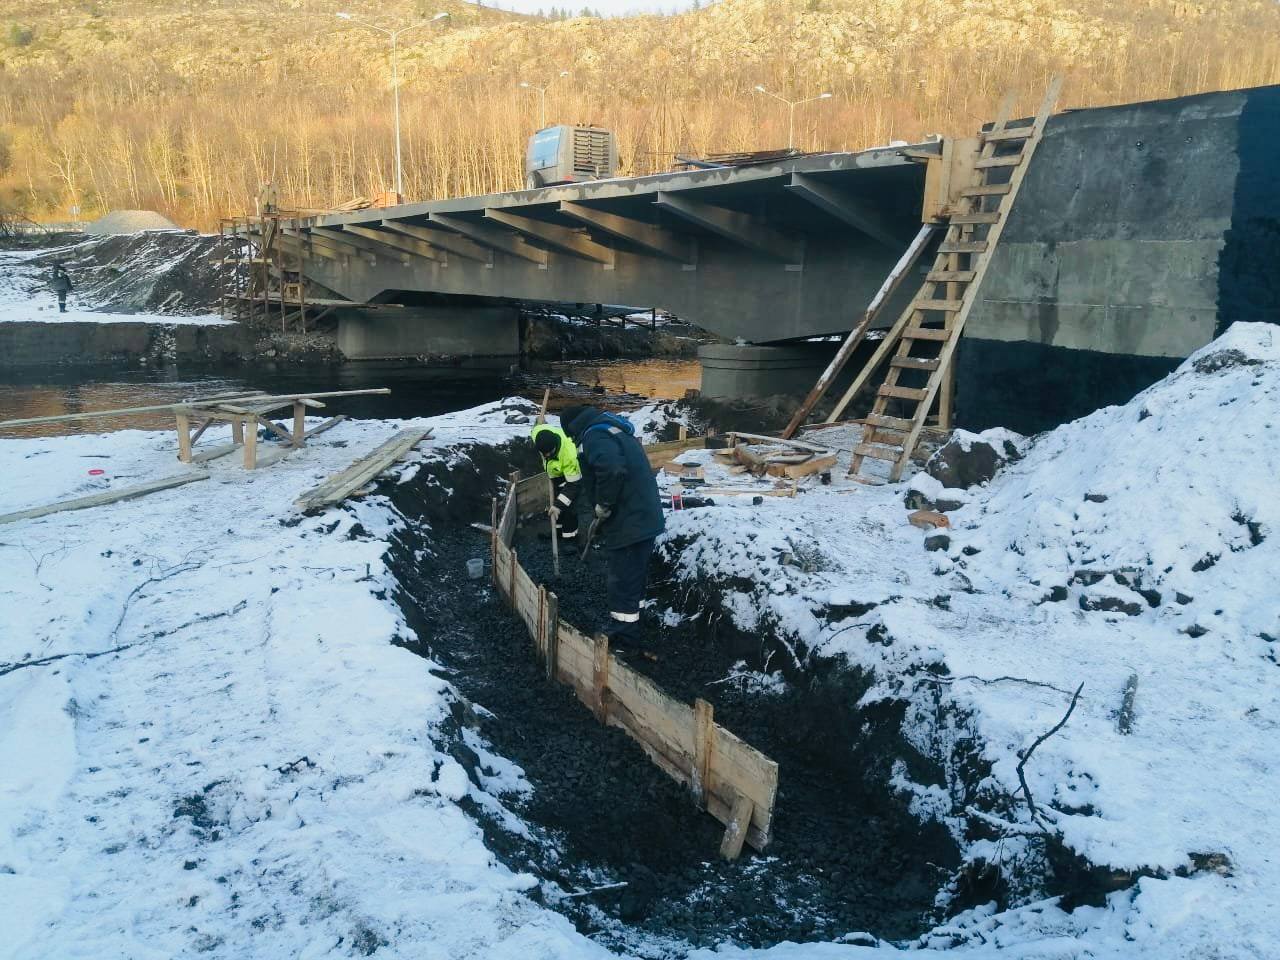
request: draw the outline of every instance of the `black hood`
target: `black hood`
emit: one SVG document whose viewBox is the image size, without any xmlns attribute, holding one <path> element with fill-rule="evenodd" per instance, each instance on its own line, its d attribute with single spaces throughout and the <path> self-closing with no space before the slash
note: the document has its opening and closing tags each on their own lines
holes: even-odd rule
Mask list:
<svg viewBox="0 0 1280 960">
<path fill-rule="evenodd" d="M 560 414 L 560 421 L 562 429 L 576 442 L 580 442 L 583 432 L 602 415 L 598 408 L 588 405 L 576 405 L 564 408 Z"/>
</svg>

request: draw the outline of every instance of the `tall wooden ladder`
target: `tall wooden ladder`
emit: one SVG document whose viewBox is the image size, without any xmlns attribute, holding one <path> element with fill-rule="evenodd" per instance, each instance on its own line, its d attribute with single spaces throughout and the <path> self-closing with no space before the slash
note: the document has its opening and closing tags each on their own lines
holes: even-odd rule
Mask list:
<svg viewBox="0 0 1280 960">
<path fill-rule="evenodd" d="M 861 441 L 854 449 L 849 475 L 864 483 L 884 482 L 879 478 L 862 474 L 867 459 L 891 463 L 889 482 L 899 480 L 911 457 L 936 398 L 939 402 L 939 422 L 949 426 L 953 356 L 989 263 L 1030 162 L 1061 88 L 1061 77 L 1052 78 L 1035 118 L 1028 125 L 1008 126 L 1011 104 L 1007 100 L 991 129 L 980 134 L 980 151 L 974 163 L 974 182 L 961 190 L 933 266 L 916 296 L 889 331 L 848 392 L 854 394 L 889 357 L 887 375 L 877 390 L 871 414 L 865 418 Z"/>
</svg>

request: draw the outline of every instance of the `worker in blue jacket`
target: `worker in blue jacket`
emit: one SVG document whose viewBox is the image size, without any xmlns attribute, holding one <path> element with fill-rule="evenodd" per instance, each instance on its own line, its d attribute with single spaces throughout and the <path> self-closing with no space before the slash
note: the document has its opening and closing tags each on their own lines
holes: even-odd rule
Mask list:
<svg viewBox="0 0 1280 960">
<path fill-rule="evenodd" d="M 590 506 L 593 520 L 598 519 L 596 538 L 607 554 L 606 594 L 609 611 L 606 633 L 614 640 L 633 645 L 641 639 L 640 608 L 644 596 L 655 539 L 665 528 L 656 482 L 647 457 L 634 432 L 634 427 L 626 418 L 587 406 L 567 407 L 561 414 L 561 426 L 582 452 L 579 461 L 584 474 L 582 502 Z"/>
</svg>

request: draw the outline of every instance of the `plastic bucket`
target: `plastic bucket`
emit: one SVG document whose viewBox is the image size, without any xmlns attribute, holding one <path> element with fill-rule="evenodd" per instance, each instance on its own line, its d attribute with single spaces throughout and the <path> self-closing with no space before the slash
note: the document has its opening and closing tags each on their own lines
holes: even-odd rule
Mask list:
<svg viewBox="0 0 1280 960">
<path fill-rule="evenodd" d="M 466 564 L 468 576 L 472 579 L 480 579 L 484 574 L 485 561 L 481 558 L 468 559 Z"/>
</svg>

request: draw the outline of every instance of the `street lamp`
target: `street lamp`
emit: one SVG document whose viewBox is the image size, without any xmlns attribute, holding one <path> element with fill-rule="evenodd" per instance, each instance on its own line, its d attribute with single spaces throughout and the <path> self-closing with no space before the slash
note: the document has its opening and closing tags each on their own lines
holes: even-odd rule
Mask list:
<svg viewBox="0 0 1280 960">
<path fill-rule="evenodd" d="M 538 91 L 540 99 L 540 116 L 539 129 L 545 128 L 546 124 L 545 95 L 551 84 L 540 85 L 532 84 L 526 81 L 519 84 L 519 88 L 526 89 L 530 89 Z M 569 76 L 570 72 L 566 70 L 559 73 L 558 78 L 563 78 Z"/>
<path fill-rule="evenodd" d="M 353 22 L 384 34 L 391 39 L 392 56 L 395 145 L 395 172 L 397 200 L 403 199 L 403 178 L 400 121 L 400 108 L 398 66 L 398 39 L 400 35 L 411 30 L 421 28 L 449 18 L 450 14 L 442 11 L 429 20 L 413 24 L 393 30 L 382 27 L 346 12 L 339 12 L 335 15 L 341 20 Z"/>
<path fill-rule="evenodd" d="M 802 105 L 822 100 L 830 99 L 833 95 L 829 92 L 825 92 L 817 96 L 806 99 L 795 101 L 782 97 L 768 90 L 762 85 L 756 85 L 755 90 L 760 93 L 767 95 L 789 106 L 789 127 L 788 150 L 794 150 L 794 121 L 796 107 Z"/>
</svg>

